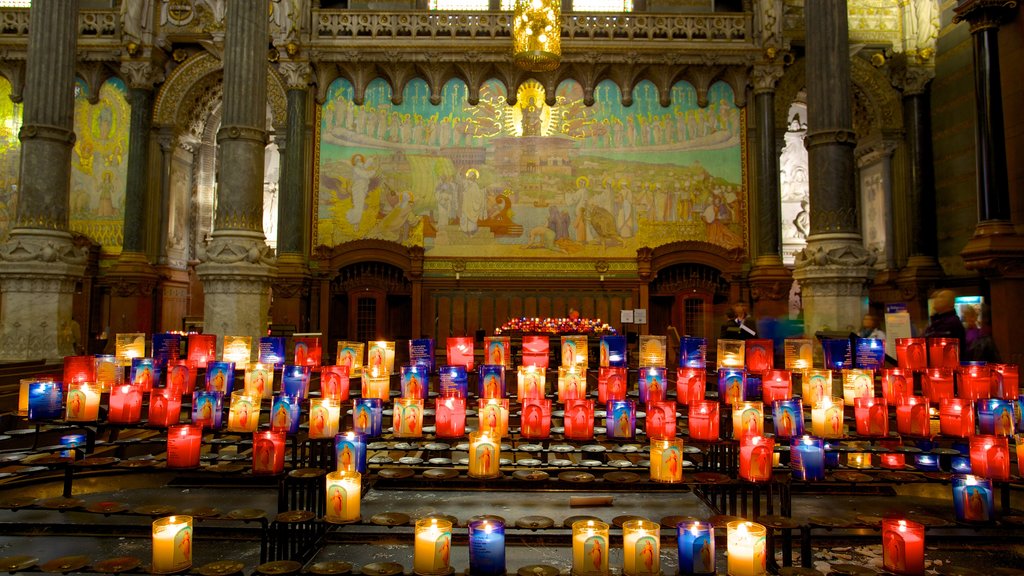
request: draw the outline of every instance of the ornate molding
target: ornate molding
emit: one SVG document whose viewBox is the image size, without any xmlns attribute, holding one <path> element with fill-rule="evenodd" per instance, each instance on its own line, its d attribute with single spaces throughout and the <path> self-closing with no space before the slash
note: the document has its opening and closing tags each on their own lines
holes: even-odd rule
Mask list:
<svg viewBox="0 0 1024 576">
<path fill-rule="evenodd" d="M 88 254 L 87 248 L 81 246 L 77 246 L 72 242 L 71 238 L 63 233 L 48 233 L 39 230 L 21 231 L 16 230 L 7 241 L 0 245 L 0 262 L 21 264 L 25 263 L 64 264 L 75 266 L 85 266 Z"/>
<path fill-rule="evenodd" d="M 784 76 L 784 69 L 782 65 L 776 64 L 759 64 L 754 66 L 751 76 L 751 84 L 754 89 L 755 95 L 760 93 L 773 92 L 777 83 Z"/>
<path fill-rule="evenodd" d="M 1018 5 L 1017 0 L 961 0 L 954 9 L 953 24 L 967 21 L 970 25 L 970 30 L 972 34 L 985 30 L 999 27 L 1011 19 Z"/>
<path fill-rule="evenodd" d="M 163 82 L 165 77 L 163 67 L 152 62 L 140 61 L 127 61 L 122 63 L 120 70 L 129 87 L 148 90 L 152 90 L 156 84 Z"/>
<path fill-rule="evenodd" d="M 79 277 L 70 275 L 44 276 L 34 272 L 12 273 L 5 271 L 0 282 L 0 291 L 7 293 L 26 293 L 31 294 L 54 293 L 73 294 Z"/>
<path fill-rule="evenodd" d="M 812 275 L 820 276 L 822 271 L 826 271 L 839 277 L 858 276 L 859 269 L 867 269 L 874 265 L 877 259 L 877 254 L 869 251 L 860 244 L 852 241 L 820 241 L 816 242 L 812 240 L 805 249 L 797 253 L 795 259 L 796 270 L 804 275 L 808 274 L 810 269 L 815 271 Z"/>
<path fill-rule="evenodd" d="M 841 129 L 830 129 L 828 130 L 808 130 L 805 136 L 804 142 L 808 150 L 814 147 L 832 144 L 856 145 L 857 135 L 853 130 Z"/>
<path fill-rule="evenodd" d="M 312 68 L 308 62 L 286 61 L 278 62 L 278 71 L 283 79 L 284 85 L 287 90 L 304 90 L 308 88 L 312 78 Z"/>
<path fill-rule="evenodd" d="M 275 262 L 273 250 L 262 240 L 240 236 L 233 236 L 223 235 L 212 239 L 206 246 L 199 246 L 198 251 L 199 259 L 205 264 L 242 264 L 274 266 Z"/>
</svg>

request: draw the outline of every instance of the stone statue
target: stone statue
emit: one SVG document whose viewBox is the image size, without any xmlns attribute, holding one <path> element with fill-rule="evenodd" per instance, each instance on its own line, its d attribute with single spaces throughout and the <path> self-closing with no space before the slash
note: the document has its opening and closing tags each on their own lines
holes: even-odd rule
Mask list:
<svg viewBox="0 0 1024 576">
<path fill-rule="evenodd" d="M 905 21 L 905 38 L 907 50 L 917 54 L 924 58 L 930 58 L 934 51 L 935 42 L 938 36 L 939 25 L 937 0 L 911 0 L 906 4 Z"/>
<path fill-rule="evenodd" d="M 152 6 L 150 0 L 122 0 L 120 8 L 120 13 L 122 38 L 125 43 L 130 43 L 141 44 L 151 18 L 151 10 Z"/>
<path fill-rule="evenodd" d="M 271 0 L 272 11 L 271 16 L 271 28 L 273 37 L 278 44 L 297 41 L 303 26 L 304 16 L 308 9 L 306 0 Z"/>
</svg>

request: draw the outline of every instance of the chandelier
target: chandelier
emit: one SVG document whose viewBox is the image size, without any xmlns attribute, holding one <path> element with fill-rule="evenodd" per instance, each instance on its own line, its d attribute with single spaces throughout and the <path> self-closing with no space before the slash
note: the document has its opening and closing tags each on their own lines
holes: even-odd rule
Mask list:
<svg viewBox="0 0 1024 576">
<path fill-rule="evenodd" d="M 540 72 L 553 70 L 558 67 L 561 58 L 560 37 L 561 32 L 560 11 L 561 0 L 516 0 L 514 9 L 513 26 L 513 60 L 515 64 L 528 71 Z"/>
</svg>

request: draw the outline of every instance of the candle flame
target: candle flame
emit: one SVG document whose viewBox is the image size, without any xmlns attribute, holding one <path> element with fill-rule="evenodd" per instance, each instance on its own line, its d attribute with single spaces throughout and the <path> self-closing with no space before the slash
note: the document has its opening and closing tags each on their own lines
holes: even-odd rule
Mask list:
<svg viewBox="0 0 1024 576">
<path fill-rule="evenodd" d="M 690 527 L 690 533 L 695 537 L 699 535 L 699 524 L 695 521 Z"/>
<path fill-rule="evenodd" d="M 905 520 L 899 520 L 898 523 L 898 527 L 901 532 L 905 532 L 907 529 L 907 525 Z"/>
</svg>

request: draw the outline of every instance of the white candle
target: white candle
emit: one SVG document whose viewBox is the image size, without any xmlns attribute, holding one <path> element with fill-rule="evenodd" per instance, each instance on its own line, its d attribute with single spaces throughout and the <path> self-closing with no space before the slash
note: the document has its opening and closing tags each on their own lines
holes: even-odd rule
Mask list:
<svg viewBox="0 0 1024 576">
<path fill-rule="evenodd" d="M 341 523 L 354 522 L 360 518 L 361 474 L 353 471 L 335 471 L 327 474 L 326 479 L 326 521 L 334 523 Z"/>
<path fill-rule="evenodd" d="M 152 525 L 152 573 L 165 574 L 179 572 L 190 567 L 192 563 L 192 516 L 172 516 L 155 520 Z"/>
<path fill-rule="evenodd" d="M 623 525 L 624 569 L 625 576 L 652 576 L 660 572 L 660 530 L 657 524 L 644 520 L 627 521 Z"/>
<path fill-rule="evenodd" d="M 470 433 L 469 473 L 470 477 L 485 478 L 492 478 L 499 475 L 499 453 L 498 444 L 487 430 Z"/>
<path fill-rule="evenodd" d="M 423 576 L 430 576 L 448 573 L 449 568 L 451 537 L 451 522 L 434 518 L 426 518 L 417 521 L 415 532 L 414 555 L 414 573 Z"/>
<path fill-rule="evenodd" d="M 572 573 L 576 576 L 605 576 L 608 572 L 608 524 L 591 520 L 578 522 L 573 524 L 573 556 Z"/>
<path fill-rule="evenodd" d="M 760 576 L 767 573 L 766 568 L 765 543 L 766 529 L 763 525 L 745 521 L 728 522 L 727 528 L 728 572 L 729 576 Z"/>
<path fill-rule="evenodd" d="M 816 436 L 824 438 L 841 438 L 843 435 L 843 404 L 842 400 L 837 398 L 826 397 L 812 407 L 812 433 Z"/>
</svg>

